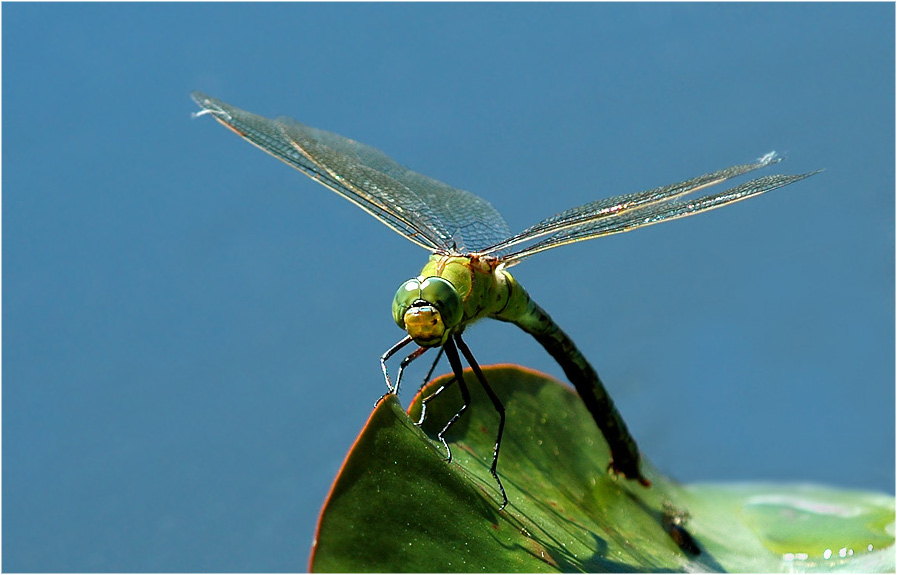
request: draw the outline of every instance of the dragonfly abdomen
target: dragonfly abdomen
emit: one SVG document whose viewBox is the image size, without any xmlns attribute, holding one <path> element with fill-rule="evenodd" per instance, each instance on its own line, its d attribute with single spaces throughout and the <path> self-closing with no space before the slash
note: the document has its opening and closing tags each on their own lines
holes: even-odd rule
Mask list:
<svg viewBox="0 0 897 575">
<path fill-rule="evenodd" d="M 642 475 L 639 464 L 640 458 L 638 447 L 597 373 L 571 339 L 554 321 L 507 272 L 501 271 L 506 276 L 509 292 L 508 306 L 494 318 L 513 323 L 534 337 L 559 364 L 585 404 L 609 445 L 612 459 L 610 466 L 615 472 L 648 486 L 651 482 Z"/>
</svg>

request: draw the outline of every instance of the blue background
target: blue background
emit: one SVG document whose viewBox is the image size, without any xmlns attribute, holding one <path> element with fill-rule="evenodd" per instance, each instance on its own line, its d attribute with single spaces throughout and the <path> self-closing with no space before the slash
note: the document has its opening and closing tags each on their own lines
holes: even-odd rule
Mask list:
<svg viewBox="0 0 897 575">
<path fill-rule="evenodd" d="M 516 276 L 577 342 L 601 373 L 646 455 L 679 481 L 806 481 L 894 493 L 894 157 L 894 4 L 623 5 L 113 5 L 3 4 L 3 570 L 8 571 L 289 571 L 305 569 L 318 511 L 344 456 L 384 388 L 376 358 L 402 335 L 390 318 L 390 300 L 399 283 L 418 272 L 427 254 L 344 201 L 205 118 L 192 119 L 194 88 L 263 115 L 283 114 L 376 146 L 416 170 L 489 199 L 517 231 L 552 213 L 590 200 L 667 184 L 779 150 L 789 158 L 773 170 L 795 173 L 826 168 L 814 178 L 721 211 L 540 254 L 515 269 Z M 482 322 L 466 338 L 482 364 L 515 362 L 562 377 L 561 371 L 531 338 L 506 323 Z"/>
</svg>

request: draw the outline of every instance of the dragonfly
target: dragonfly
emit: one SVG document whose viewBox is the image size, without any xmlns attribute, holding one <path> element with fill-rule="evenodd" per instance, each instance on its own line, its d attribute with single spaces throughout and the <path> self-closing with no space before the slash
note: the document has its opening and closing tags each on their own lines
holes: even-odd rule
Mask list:
<svg viewBox="0 0 897 575">
<path fill-rule="evenodd" d="M 500 213 L 484 199 L 408 169 L 374 147 L 282 117 L 273 120 L 237 108 L 197 91 L 191 95 L 202 110 L 194 115 L 209 115 L 244 139 L 349 200 L 400 235 L 431 253 L 420 273 L 400 284 L 392 304 L 393 321 L 407 334 L 379 358 L 388 394 L 398 394 L 404 369 L 429 350 L 439 348 L 432 370 L 444 352 L 455 377 L 422 401 L 421 425 L 427 404 L 450 385 L 457 383 L 464 404 L 437 435 L 452 461 L 446 434 L 471 403 L 461 359 L 462 355 L 499 415 L 490 470 L 502 499 L 501 510 L 509 503 L 497 470 L 505 417 L 505 409 L 461 336 L 466 328 L 485 317 L 511 323 L 533 336 L 559 364 L 593 418 L 611 450 L 610 472 L 648 487 L 651 483 L 641 472 L 639 448 L 596 371 L 572 340 L 507 270 L 534 254 L 573 243 L 623 232 L 712 210 L 788 185 L 817 173 L 766 175 L 715 193 L 695 198 L 691 194 L 780 162 L 781 157 L 773 151 L 750 163 L 736 165 L 677 183 L 634 193 L 601 199 L 555 214 L 514 235 Z M 411 344 L 418 346 L 401 361 L 394 385 L 388 374 L 387 361 Z"/>
</svg>

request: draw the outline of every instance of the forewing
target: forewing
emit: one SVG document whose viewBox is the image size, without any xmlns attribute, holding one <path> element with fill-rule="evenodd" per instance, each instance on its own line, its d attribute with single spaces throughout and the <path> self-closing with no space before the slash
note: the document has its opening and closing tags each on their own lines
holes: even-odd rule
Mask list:
<svg viewBox="0 0 897 575">
<path fill-rule="evenodd" d="M 523 259 L 536 253 L 571 243 L 628 231 L 638 228 L 693 215 L 756 196 L 806 178 L 818 172 L 795 175 L 784 175 L 780 174 L 761 177 L 724 191 L 690 200 L 682 198 L 676 200 L 652 204 L 640 209 L 632 210 L 560 231 L 539 242 L 521 250 L 508 255 L 505 259 L 508 266 L 518 263 Z"/>
<path fill-rule="evenodd" d="M 733 166 L 684 181 L 644 191 L 602 199 L 561 212 L 543 220 L 520 233 L 486 250 L 487 253 L 507 249 L 513 246 L 530 242 L 540 237 L 570 229 L 578 229 L 593 222 L 607 218 L 616 218 L 627 212 L 674 199 L 723 182 L 727 180 L 776 163 L 782 159 L 771 151 L 753 163 Z"/>
<path fill-rule="evenodd" d="M 486 201 L 469 192 L 457 189 L 412 171 L 394 161 L 380 151 L 336 134 L 312 128 L 286 118 L 272 120 L 239 109 L 200 93 L 193 93 L 194 99 L 204 111 L 258 147 L 306 174 L 357 205 L 409 240 L 432 251 L 451 253 L 473 251 L 502 241 L 510 235 L 510 230 L 501 215 Z"/>
</svg>

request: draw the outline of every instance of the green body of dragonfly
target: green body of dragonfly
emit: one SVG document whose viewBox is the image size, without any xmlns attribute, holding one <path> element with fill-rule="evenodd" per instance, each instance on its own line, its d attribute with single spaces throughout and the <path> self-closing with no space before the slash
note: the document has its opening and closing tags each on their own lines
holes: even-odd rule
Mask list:
<svg viewBox="0 0 897 575">
<path fill-rule="evenodd" d="M 612 456 L 611 469 L 646 486 L 650 484 L 640 471 L 637 446 L 596 372 L 570 338 L 513 278 L 507 269 L 530 255 L 566 244 L 625 231 L 706 211 L 793 183 L 813 174 L 763 176 L 727 190 L 690 200 L 683 196 L 780 161 L 773 152 L 750 164 L 737 165 L 679 183 L 597 201 L 556 214 L 514 236 L 500 214 L 488 202 L 468 192 L 454 188 L 403 167 L 379 151 L 364 144 L 284 118 L 272 120 L 236 108 L 203 94 L 192 94 L 204 114 L 208 114 L 250 142 L 345 197 L 406 238 L 431 252 L 431 257 L 419 275 L 402 283 L 393 301 L 393 319 L 408 334 L 381 356 L 381 366 L 389 393 L 397 393 L 405 367 L 433 347 L 445 351 L 465 403 L 438 434 L 451 460 L 451 451 L 443 436 L 466 409 L 470 399 L 458 351 L 463 355 L 500 415 L 491 468 L 505 506 L 508 501 L 496 469 L 505 419 L 504 409 L 460 335 L 473 322 L 487 317 L 513 323 L 529 333 L 559 362 L 608 442 Z M 390 381 L 385 361 L 412 342 L 419 347 L 402 361 L 394 386 Z M 438 394 L 423 399 L 423 406 Z"/>
</svg>

